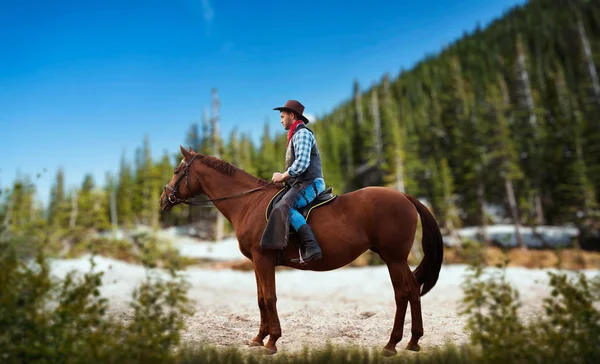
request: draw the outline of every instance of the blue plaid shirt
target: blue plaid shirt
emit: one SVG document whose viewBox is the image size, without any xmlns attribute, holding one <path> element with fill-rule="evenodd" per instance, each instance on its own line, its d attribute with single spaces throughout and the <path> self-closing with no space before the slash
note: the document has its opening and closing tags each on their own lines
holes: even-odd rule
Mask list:
<svg viewBox="0 0 600 364">
<path fill-rule="evenodd" d="M 313 146 L 316 142 L 314 137 L 312 133 L 305 129 L 301 129 L 294 134 L 292 138 L 293 145 L 295 154 L 295 160 L 292 165 L 288 168 L 287 173 L 292 177 L 297 177 L 303 173 L 310 165 L 310 156 L 311 150 Z"/>
</svg>

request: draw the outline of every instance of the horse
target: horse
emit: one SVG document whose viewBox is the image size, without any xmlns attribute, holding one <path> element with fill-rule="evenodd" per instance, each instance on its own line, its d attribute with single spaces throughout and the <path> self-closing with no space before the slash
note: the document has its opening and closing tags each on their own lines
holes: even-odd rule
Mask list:
<svg viewBox="0 0 600 364">
<path fill-rule="evenodd" d="M 411 338 L 405 349 L 420 351 L 418 341 L 424 334 L 420 299 L 434 287 L 438 279 L 443 259 L 443 240 L 437 221 L 429 210 L 413 196 L 388 187 L 378 186 L 369 186 L 339 195 L 332 201 L 313 210 L 308 221 L 321 247 L 322 259 L 306 262 L 294 263 L 289 260 L 298 256 L 299 252 L 293 237 L 283 250 L 264 249 L 259 245 L 266 225 L 265 213 L 270 201 L 282 188 L 278 184 L 260 179 L 221 159 L 195 152 L 191 147 L 189 151 L 179 145 L 183 158 L 175 169 L 172 178 L 163 189 L 159 203 L 162 211 L 168 211 L 180 203 L 195 204 L 188 199 L 203 193 L 233 226 L 241 253 L 252 262 L 256 280 L 260 324 L 257 335 L 245 344 L 260 347 L 268 354 L 275 354 L 277 350 L 276 342 L 282 335 L 277 309 L 277 301 L 275 272 L 278 260 L 283 256 L 283 265 L 299 270 L 328 271 L 340 268 L 352 262 L 369 249 L 378 254 L 387 266 L 393 287 L 396 306 L 395 318 L 389 340 L 382 350 L 382 355 L 389 356 L 397 355 L 396 346 L 401 340 L 407 307 L 410 301 L 412 322 Z M 415 237 L 419 216 L 421 220 L 423 258 L 413 273 L 407 261 Z M 268 341 L 264 345 L 264 339 L 268 336 Z"/>
</svg>

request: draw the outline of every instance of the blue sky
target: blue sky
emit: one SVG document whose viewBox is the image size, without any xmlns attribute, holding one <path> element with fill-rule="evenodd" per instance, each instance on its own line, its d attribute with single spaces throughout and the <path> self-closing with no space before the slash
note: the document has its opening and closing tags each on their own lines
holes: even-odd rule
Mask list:
<svg viewBox="0 0 600 364">
<path fill-rule="evenodd" d="M 523 0 L 445 0 L 348 2 L 344 1 L 219 1 L 215 0 L 129 1 L 23 1 L 2 2 L 0 16 L 0 125 L 2 132 L 0 147 L 0 187 L 9 187 L 17 174 L 32 176 L 38 188 L 38 198 L 45 202 L 59 166 L 65 169 L 67 187 L 80 185 L 85 173 L 92 173 L 97 184 L 103 184 L 106 172 L 116 173 L 122 153 L 131 161 L 136 147 L 141 146 L 145 135 L 149 136 L 153 155 L 156 159 L 166 151 L 176 153 L 190 125 L 201 121 L 203 109 L 210 107 L 211 89 L 217 87 L 221 103 L 221 132 L 226 138 L 234 126 L 258 140 L 269 116 L 273 131 L 282 129 L 274 108 L 289 99 L 301 100 L 310 115 L 322 115 L 350 96 L 354 79 L 365 89 L 387 72 L 394 78 L 402 68 L 409 69 L 426 54 L 435 53 L 481 22 L 483 26 Z"/>
</svg>

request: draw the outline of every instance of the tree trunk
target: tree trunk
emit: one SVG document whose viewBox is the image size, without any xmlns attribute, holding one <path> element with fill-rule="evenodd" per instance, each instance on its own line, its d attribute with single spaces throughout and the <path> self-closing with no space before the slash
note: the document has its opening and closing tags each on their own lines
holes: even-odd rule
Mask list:
<svg viewBox="0 0 600 364">
<path fill-rule="evenodd" d="M 371 111 L 373 118 L 374 129 L 375 143 L 375 155 L 376 163 L 379 164 L 383 161 L 383 150 L 381 130 L 381 120 L 380 113 L 378 96 L 376 86 L 374 84 L 373 89 L 371 96 Z"/>
<path fill-rule="evenodd" d="M 384 108 L 388 111 L 388 116 L 392 125 L 387 132 L 392 134 L 395 162 L 395 181 L 396 189 L 402 192 L 406 192 L 404 172 L 404 152 L 403 133 L 404 129 L 401 125 L 402 118 L 399 103 L 396 104 L 397 110 L 395 106 L 396 101 L 394 101 L 391 89 L 388 75 L 386 74 L 383 80 L 383 92 Z"/>
<path fill-rule="evenodd" d="M 543 207 L 541 195 L 539 188 L 540 187 L 536 187 L 534 198 L 535 203 L 536 219 L 537 225 L 543 225 L 545 222 L 544 212 Z"/>
<path fill-rule="evenodd" d="M 581 192 L 585 216 L 588 216 L 593 209 L 596 199 L 594 189 L 587 177 L 587 166 L 583 154 L 582 139 L 580 126 L 581 122 L 579 112 L 576 112 L 576 126 L 574 138 L 577 164 L 579 167 L 577 170 L 578 177 L 581 188 Z"/>
<path fill-rule="evenodd" d="M 195 151 L 205 154 L 209 154 L 213 152 L 211 148 L 211 139 L 212 135 L 210 133 L 210 119 L 208 111 L 206 107 L 203 108 L 202 123 L 202 135 L 201 139 L 202 143 L 201 151 Z"/>
<path fill-rule="evenodd" d="M 117 211 L 116 194 L 116 190 L 113 188 L 110 193 L 110 205 L 111 221 L 113 228 L 114 233 L 118 228 L 118 218 Z"/>
<path fill-rule="evenodd" d="M 525 104 L 529 114 L 529 122 L 532 128 L 533 136 L 529 141 L 530 146 L 530 150 L 534 155 L 528 157 L 537 161 L 539 154 L 537 147 L 538 143 L 537 116 L 535 112 L 535 106 L 531 89 L 529 74 L 527 69 L 525 55 L 520 38 L 517 41 L 517 64 L 518 76 L 522 84 L 525 100 Z M 541 196 L 539 176 L 539 172 L 532 172 L 534 195 L 534 201 L 536 220 L 538 225 L 543 225 L 545 220 Z M 533 164 L 537 164 L 535 161 Z"/>
<path fill-rule="evenodd" d="M 529 76 L 526 65 L 525 53 L 519 45 L 518 49 L 517 62 L 518 76 L 522 84 L 525 96 L 525 100 L 526 104 L 529 114 L 529 121 L 536 136 L 537 132 L 537 117 L 535 113 L 535 107 L 532 93 L 530 83 Z"/>
<path fill-rule="evenodd" d="M 406 191 L 405 187 L 404 174 L 404 170 L 403 161 L 401 155 L 399 151 L 397 151 L 396 154 L 396 187 L 400 192 L 404 192 Z"/>
<path fill-rule="evenodd" d="M 596 68 L 589 40 L 586 33 L 584 25 L 582 20 L 581 15 L 577 9 L 576 13 L 577 17 L 577 26 L 578 30 L 581 40 L 585 58 L 592 82 L 593 90 L 596 98 L 596 102 L 600 104 L 600 84 L 596 70 Z"/>
<path fill-rule="evenodd" d="M 487 221 L 485 209 L 485 186 L 481 177 L 479 177 L 477 183 L 477 196 L 478 202 L 480 206 L 481 220 L 481 234 L 483 239 L 486 244 L 490 241 L 487 231 Z"/>
<path fill-rule="evenodd" d="M 515 197 L 514 188 L 512 182 L 508 176 L 505 176 L 505 189 L 507 196 L 513 222 L 515 229 L 515 234 L 518 246 L 522 248 L 526 249 L 520 231 L 520 222 L 518 208 Z"/>
<path fill-rule="evenodd" d="M 362 107 L 361 94 L 360 88 L 357 81 L 356 83 L 355 81 L 354 88 L 354 100 L 356 115 L 356 120 L 359 126 L 362 126 L 364 123 L 364 116 Z"/>
<path fill-rule="evenodd" d="M 220 142 L 219 139 L 219 128 L 218 123 L 219 119 L 219 115 L 218 115 L 220 103 L 217 93 L 217 88 L 212 90 L 213 97 L 212 120 L 211 118 L 212 126 L 212 134 L 213 154 L 215 158 L 220 158 L 219 147 Z M 224 229 L 224 217 L 217 209 L 216 213 L 215 232 L 215 240 L 219 241 L 223 239 Z"/>
</svg>

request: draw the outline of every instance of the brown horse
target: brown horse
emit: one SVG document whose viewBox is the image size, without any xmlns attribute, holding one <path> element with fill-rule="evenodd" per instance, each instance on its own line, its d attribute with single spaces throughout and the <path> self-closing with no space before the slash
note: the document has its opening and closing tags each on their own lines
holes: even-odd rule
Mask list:
<svg viewBox="0 0 600 364">
<path fill-rule="evenodd" d="M 303 265 L 289 262 L 299 255 L 294 234 L 283 253 L 285 266 L 303 270 L 324 271 L 333 270 L 347 265 L 369 249 L 377 253 L 387 265 L 395 294 L 396 312 L 391 336 L 383 351 L 384 355 L 396 355 L 395 345 L 402 339 L 404 322 L 408 301 L 411 305 L 412 325 L 412 337 L 406 349 L 419 351 L 418 341 L 423 334 L 423 329 L 420 298 L 435 286 L 443 260 L 443 241 L 437 222 L 428 209 L 414 197 L 390 188 L 372 186 L 340 195 L 333 201 L 312 211 L 309 217 L 309 223 L 320 244 L 323 255 L 322 259 L 308 262 Z M 264 346 L 270 354 L 277 351 L 276 342 L 281 336 L 280 322 L 278 318 L 275 273 L 279 251 L 261 249 L 260 243 L 263 232 L 266 226 L 265 213 L 268 203 L 280 188 L 272 183 L 257 178 L 222 160 L 187 150 L 180 146 L 183 158 L 160 197 L 160 208 L 169 212 L 175 204 L 188 203 L 187 199 L 201 193 L 206 195 L 215 206 L 233 224 L 241 253 L 253 262 L 257 286 L 260 327 L 256 336 L 246 343 L 251 346 Z M 407 259 L 415 237 L 418 221 L 418 214 L 422 223 L 424 259 L 412 274 Z M 262 342 L 268 335 L 269 339 L 266 345 Z"/>
</svg>

